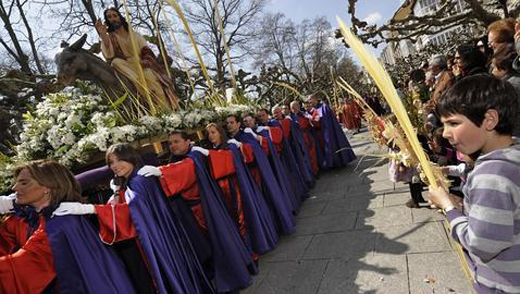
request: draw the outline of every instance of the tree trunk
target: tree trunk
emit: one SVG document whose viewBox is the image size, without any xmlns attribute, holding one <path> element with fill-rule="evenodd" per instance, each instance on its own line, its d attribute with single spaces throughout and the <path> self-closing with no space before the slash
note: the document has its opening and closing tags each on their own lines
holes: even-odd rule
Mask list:
<svg viewBox="0 0 520 294">
<path fill-rule="evenodd" d="M 7 50 L 19 64 L 22 71 L 23 72 L 29 75 L 32 75 L 32 72 L 30 68 L 28 56 L 24 53 L 17 36 L 14 30 L 10 18 L 9 20 L 9 15 L 5 9 L 4 5 L 3 0 L 0 0 L 0 18 L 3 22 L 6 30 L 7 31 L 15 50 L 12 50 L 4 40 L 0 40 L 0 42 Z M 11 3 L 12 6 L 15 3 Z"/>
<path fill-rule="evenodd" d="M 223 48 L 217 48 L 216 53 L 216 63 L 217 77 L 217 81 L 221 90 L 225 93 L 226 89 L 225 75 L 224 60 L 224 50 L 221 49 Z"/>
<path fill-rule="evenodd" d="M 93 7 L 92 0 L 81 0 L 92 22 L 92 26 L 93 25 L 95 24 L 97 20 L 97 16 L 96 15 Z"/>
</svg>

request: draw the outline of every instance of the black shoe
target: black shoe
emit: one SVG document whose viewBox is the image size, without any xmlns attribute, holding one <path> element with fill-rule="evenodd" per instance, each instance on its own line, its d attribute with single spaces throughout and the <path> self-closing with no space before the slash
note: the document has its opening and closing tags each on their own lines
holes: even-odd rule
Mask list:
<svg viewBox="0 0 520 294">
<path fill-rule="evenodd" d="M 420 207 L 419 204 L 412 199 L 408 200 L 410 201 L 407 201 L 405 205 L 409 208 L 418 208 Z"/>
</svg>

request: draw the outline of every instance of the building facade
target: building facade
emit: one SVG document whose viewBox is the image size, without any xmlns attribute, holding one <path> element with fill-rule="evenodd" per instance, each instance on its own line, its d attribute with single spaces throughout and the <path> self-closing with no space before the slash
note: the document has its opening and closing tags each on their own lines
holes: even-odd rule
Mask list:
<svg viewBox="0 0 520 294">
<path fill-rule="evenodd" d="M 409 40 L 402 40 L 398 42 L 393 41 L 388 42 L 381 55 L 381 59 L 385 63 L 391 65 L 395 64 L 396 60 L 402 58 L 415 54 L 430 44 L 437 46 L 439 46 L 446 43 L 452 35 L 459 33 L 466 29 L 461 26 L 454 27 L 444 30 L 436 34 L 419 36 L 414 44 Z M 439 9 L 442 5 L 441 0 L 413 0 L 409 1 L 405 1 L 401 7 L 395 12 L 392 20 L 401 20 L 412 14 L 419 17 L 433 13 Z M 465 2 L 461 0 L 456 0 L 457 2 L 450 13 L 454 15 L 461 13 L 465 8 Z M 389 35 L 390 35 L 396 32 L 390 32 Z"/>
</svg>

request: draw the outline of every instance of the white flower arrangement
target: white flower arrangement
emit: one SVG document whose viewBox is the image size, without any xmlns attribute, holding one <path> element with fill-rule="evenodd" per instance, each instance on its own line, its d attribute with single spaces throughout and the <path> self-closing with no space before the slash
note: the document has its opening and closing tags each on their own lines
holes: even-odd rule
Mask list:
<svg viewBox="0 0 520 294">
<path fill-rule="evenodd" d="M 211 121 L 223 121 L 227 115 L 254 111 L 254 107 L 247 105 L 230 105 L 226 107 L 218 107 L 214 110 L 204 109 L 182 110 L 177 112 L 165 114 L 157 117 L 146 115 L 133 122 L 124 122 L 117 112 L 110 109 L 108 105 L 104 103 L 100 95 L 85 94 L 77 90 L 48 95 L 42 102 L 38 104 L 34 113 L 26 115 L 21 139 L 22 143 L 17 148 L 19 160 L 31 160 L 43 158 L 54 159 L 68 166 L 78 163 L 86 163 L 94 153 L 106 151 L 110 145 L 122 142 L 131 142 L 145 138 L 166 133 L 175 129 L 195 129 L 202 128 Z"/>
<path fill-rule="evenodd" d="M 202 128 L 210 122 L 224 121 L 228 114 L 238 114 L 255 111 L 255 107 L 248 105 L 230 105 L 226 107 L 218 107 L 214 109 L 203 109 L 183 110 L 158 116 L 143 116 L 132 122 L 125 122 L 117 112 L 111 109 L 108 103 L 104 102 L 101 96 L 96 94 L 87 94 L 77 88 L 59 93 L 47 95 L 36 107 L 35 112 L 26 114 L 23 127 L 23 131 L 20 136 L 21 144 L 17 146 L 17 155 L 7 161 L 0 161 L 0 192 L 9 190 L 11 184 L 14 162 L 22 162 L 39 159 L 53 159 L 69 167 L 87 163 L 94 154 L 106 151 L 113 143 L 130 142 L 168 133 L 175 129 L 193 130 Z"/>
</svg>

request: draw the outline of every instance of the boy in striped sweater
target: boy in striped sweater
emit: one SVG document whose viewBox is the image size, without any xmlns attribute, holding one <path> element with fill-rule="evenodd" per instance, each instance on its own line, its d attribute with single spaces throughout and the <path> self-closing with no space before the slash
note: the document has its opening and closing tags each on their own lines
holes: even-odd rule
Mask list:
<svg viewBox="0 0 520 294">
<path fill-rule="evenodd" d="M 512 136 L 518 100 L 517 93 L 511 85 L 488 75 L 475 75 L 461 80 L 443 96 L 437 105 L 436 110 L 444 126 L 443 136 L 448 139 L 453 147 L 475 160 L 475 167 L 469 175 L 463 190 L 464 196 L 464 212 L 456 207 L 446 191 L 440 188 L 429 190 L 429 202 L 445 210 L 452 230 L 452 236 L 464 248 L 474 276 L 475 288 L 478 293 L 520 293 L 520 142 Z"/>
</svg>

